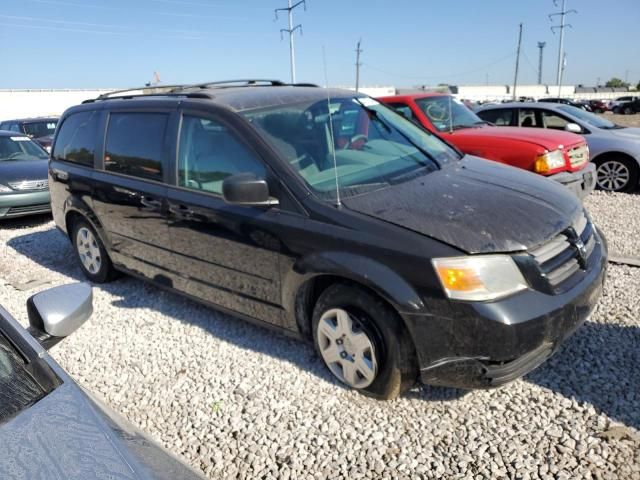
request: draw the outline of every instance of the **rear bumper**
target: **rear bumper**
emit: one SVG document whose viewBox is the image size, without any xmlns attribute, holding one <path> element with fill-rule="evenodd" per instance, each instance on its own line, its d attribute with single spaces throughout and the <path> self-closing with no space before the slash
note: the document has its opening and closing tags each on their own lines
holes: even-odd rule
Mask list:
<svg viewBox="0 0 640 480">
<path fill-rule="evenodd" d="M 5 194 L 0 194 L 0 218 L 10 218 L 34 214 L 51 212 L 50 198 L 50 194 L 48 190 L 43 191 Z"/>
<path fill-rule="evenodd" d="M 580 283 L 564 293 L 553 295 L 541 293 L 531 289 L 495 302 L 457 302 L 443 301 L 435 305 L 433 315 L 403 315 L 413 339 L 419 362 L 421 381 L 428 384 L 467 389 L 496 387 L 523 376 L 541 364 L 558 350 L 563 342 L 589 317 L 601 294 L 607 266 L 607 249 L 605 240 L 601 236 L 600 241 L 589 260 L 589 267 Z"/>
<path fill-rule="evenodd" d="M 576 172 L 563 172 L 547 177 L 564 185 L 576 194 L 581 200 L 585 198 L 594 190 L 596 182 L 596 166 L 592 163 L 588 163 L 585 167 Z"/>
</svg>

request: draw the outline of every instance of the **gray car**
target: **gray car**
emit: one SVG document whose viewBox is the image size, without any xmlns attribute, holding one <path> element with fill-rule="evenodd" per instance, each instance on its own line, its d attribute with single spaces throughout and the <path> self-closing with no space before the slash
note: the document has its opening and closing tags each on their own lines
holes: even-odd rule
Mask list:
<svg viewBox="0 0 640 480">
<path fill-rule="evenodd" d="M 6 131 L 0 131 L 0 219 L 48 212 L 51 210 L 48 183 L 48 155 L 43 148 L 24 134 Z"/>
<path fill-rule="evenodd" d="M 591 161 L 597 165 L 597 187 L 603 190 L 619 192 L 633 191 L 637 186 L 640 173 L 640 128 L 634 128 L 617 125 L 602 117 L 568 105 L 536 102 L 537 103 L 512 103 L 484 106 L 476 112 L 483 120 L 498 125 L 546 128 L 564 130 L 584 135 L 589 147 Z"/>
<path fill-rule="evenodd" d="M 80 327 L 92 313 L 92 290 L 87 284 L 73 284 L 54 288 L 34 295 L 27 302 L 30 326 L 28 332 L 0 305 L 0 478 L 16 480 L 47 479 L 84 480 L 99 479 L 138 480 L 161 479 L 179 479 L 194 480 L 203 478 L 146 437 L 125 420 L 107 408 L 76 384 L 49 355 L 46 350 Z"/>
</svg>

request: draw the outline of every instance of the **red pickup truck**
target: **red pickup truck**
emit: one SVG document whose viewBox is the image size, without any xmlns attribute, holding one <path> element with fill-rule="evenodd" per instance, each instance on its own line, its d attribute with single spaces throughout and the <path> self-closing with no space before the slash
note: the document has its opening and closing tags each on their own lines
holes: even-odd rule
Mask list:
<svg viewBox="0 0 640 480">
<path fill-rule="evenodd" d="M 453 96 L 439 93 L 421 93 L 416 94 L 382 97 L 378 99 L 428 130 L 442 137 L 465 153 L 504 163 L 540 174 L 564 184 L 581 198 L 586 197 L 595 187 L 595 166 L 589 162 L 589 151 L 585 139 L 575 133 L 527 128 L 493 126 L 484 121 Z"/>
</svg>

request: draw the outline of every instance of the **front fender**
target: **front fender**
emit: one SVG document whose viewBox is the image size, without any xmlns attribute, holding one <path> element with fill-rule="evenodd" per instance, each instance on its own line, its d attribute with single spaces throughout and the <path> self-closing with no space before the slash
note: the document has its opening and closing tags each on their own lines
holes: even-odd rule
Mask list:
<svg viewBox="0 0 640 480">
<path fill-rule="evenodd" d="M 423 300 L 408 282 L 392 269 L 372 259 L 352 253 L 334 251 L 330 252 L 315 253 L 298 260 L 289 271 L 284 274 L 282 283 L 283 304 L 288 312 L 294 312 L 298 293 L 303 285 L 313 278 L 325 275 L 331 275 L 358 283 L 376 292 L 401 313 L 420 313 L 425 311 L 425 306 Z"/>
</svg>

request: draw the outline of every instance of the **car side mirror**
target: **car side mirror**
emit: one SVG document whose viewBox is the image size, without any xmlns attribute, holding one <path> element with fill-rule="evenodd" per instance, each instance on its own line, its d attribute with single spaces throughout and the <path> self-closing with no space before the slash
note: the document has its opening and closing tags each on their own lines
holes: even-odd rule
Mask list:
<svg viewBox="0 0 640 480">
<path fill-rule="evenodd" d="M 582 129 L 579 124 L 573 123 L 567 123 L 565 126 L 564 130 L 569 132 L 578 134 L 582 133 Z"/>
<path fill-rule="evenodd" d="M 259 206 L 269 206 L 278 205 L 278 200 L 269 196 L 269 188 L 266 180 L 258 177 L 252 173 L 240 173 L 228 177 L 223 181 L 222 188 L 223 198 L 227 203 L 236 205 Z"/>
<path fill-rule="evenodd" d="M 28 331 L 45 349 L 49 349 L 74 332 L 88 320 L 93 312 L 93 299 L 91 286 L 86 283 L 76 283 L 52 288 L 38 293 L 30 297 L 27 301 L 27 311 L 30 325 Z"/>
</svg>

